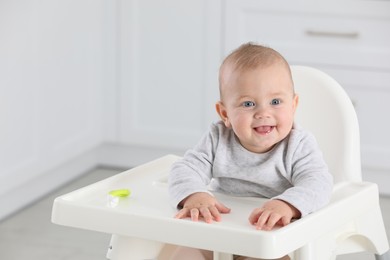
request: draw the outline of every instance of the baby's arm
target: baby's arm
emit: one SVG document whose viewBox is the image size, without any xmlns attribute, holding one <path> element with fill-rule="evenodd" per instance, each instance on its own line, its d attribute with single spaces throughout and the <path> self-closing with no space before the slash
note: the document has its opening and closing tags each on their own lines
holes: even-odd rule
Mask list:
<svg viewBox="0 0 390 260">
<path fill-rule="evenodd" d="M 230 209 L 218 201 L 213 196 L 206 192 L 198 192 L 190 195 L 181 202 L 180 202 L 179 206 L 184 206 L 175 216 L 175 218 L 182 218 L 191 217 L 192 221 L 199 221 L 199 216 L 203 217 L 205 222 L 210 223 L 214 220 L 215 221 L 220 221 L 221 219 L 220 213 L 229 213 Z"/>
<path fill-rule="evenodd" d="M 275 199 L 277 200 L 270 200 L 265 203 L 262 207 L 254 209 L 249 217 L 249 220 L 252 225 L 255 225 L 256 229 L 263 230 L 271 230 L 275 225 L 279 225 L 284 226 L 290 223 L 292 218 L 299 218 L 301 214 L 300 214 L 299 210 L 290 204 L 284 201 Z"/>
</svg>

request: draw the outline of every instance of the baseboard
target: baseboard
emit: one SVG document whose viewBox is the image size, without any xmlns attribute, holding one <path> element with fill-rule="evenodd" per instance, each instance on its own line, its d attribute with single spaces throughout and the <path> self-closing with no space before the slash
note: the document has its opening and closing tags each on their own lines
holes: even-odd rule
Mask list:
<svg viewBox="0 0 390 260">
<path fill-rule="evenodd" d="M 68 162 L 40 175 L 36 178 L 32 180 L 22 184 L 17 188 L 0 195 L 0 205 L 3 205 L 0 209 L 0 220 L 4 219 L 16 212 L 33 203 L 67 183 L 77 178 L 86 172 L 96 167 L 96 157 L 97 159 L 95 148 L 69 161 Z"/>
<path fill-rule="evenodd" d="M 147 162 L 163 156 L 169 154 L 183 155 L 184 150 L 175 150 L 167 148 L 162 148 L 139 146 L 124 145 L 111 143 L 105 143 L 75 158 L 60 166 L 41 175 L 32 181 L 25 183 L 15 191 L 8 192 L 0 197 L 0 205 L 4 205 L 0 209 L 0 220 L 5 218 L 36 201 L 67 183 L 79 177 L 85 173 L 99 166 L 120 168 L 127 169 Z M 386 184 L 390 183 L 390 173 L 383 170 L 363 169 L 363 178 L 367 181 L 378 183 L 380 194 L 384 196 L 390 196 L 390 186 Z"/>
</svg>

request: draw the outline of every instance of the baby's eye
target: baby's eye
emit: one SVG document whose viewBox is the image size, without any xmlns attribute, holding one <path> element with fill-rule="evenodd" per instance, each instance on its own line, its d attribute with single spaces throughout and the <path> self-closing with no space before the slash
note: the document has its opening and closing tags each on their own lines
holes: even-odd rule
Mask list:
<svg viewBox="0 0 390 260">
<path fill-rule="evenodd" d="M 255 105 L 256 104 L 252 101 L 245 101 L 245 103 L 244 101 L 242 105 L 245 107 L 254 107 Z"/>
<path fill-rule="evenodd" d="M 271 101 L 271 105 L 279 105 L 281 102 L 281 100 L 279 99 L 274 99 Z"/>
</svg>

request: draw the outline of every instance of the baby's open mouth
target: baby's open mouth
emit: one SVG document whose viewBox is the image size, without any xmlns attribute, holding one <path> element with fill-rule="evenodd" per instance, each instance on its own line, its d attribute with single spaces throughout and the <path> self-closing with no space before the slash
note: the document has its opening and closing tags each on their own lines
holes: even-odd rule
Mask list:
<svg viewBox="0 0 390 260">
<path fill-rule="evenodd" d="M 258 133 L 262 135 L 266 135 L 270 133 L 275 127 L 273 126 L 258 126 L 260 127 L 255 127 L 254 130 Z"/>
</svg>

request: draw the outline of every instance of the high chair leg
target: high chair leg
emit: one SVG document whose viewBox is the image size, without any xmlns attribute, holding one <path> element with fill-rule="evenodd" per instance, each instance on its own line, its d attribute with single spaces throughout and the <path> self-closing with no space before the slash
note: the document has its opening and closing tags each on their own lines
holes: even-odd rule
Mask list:
<svg viewBox="0 0 390 260">
<path fill-rule="evenodd" d="M 215 252 L 214 250 L 214 254 L 213 259 L 216 260 L 233 260 L 233 255 L 231 254 L 219 252 Z"/>
<path fill-rule="evenodd" d="M 159 242 L 154 241 L 135 238 L 116 235 L 112 235 L 109 248 L 106 257 L 111 260 L 141 260 L 139 259 L 148 260 L 156 260 L 164 244 Z"/>
</svg>

